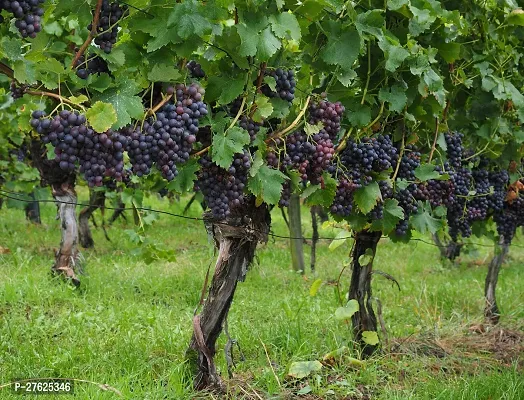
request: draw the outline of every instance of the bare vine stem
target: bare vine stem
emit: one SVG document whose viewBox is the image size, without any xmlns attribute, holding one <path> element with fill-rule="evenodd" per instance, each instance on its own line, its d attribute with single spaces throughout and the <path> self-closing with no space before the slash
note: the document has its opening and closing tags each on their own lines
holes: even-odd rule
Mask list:
<svg viewBox="0 0 524 400">
<path fill-rule="evenodd" d="M 147 116 L 148 114 L 149 116 L 154 114 L 163 106 L 173 97 L 172 93 L 171 95 L 166 95 L 168 96 L 164 97 L 162 101 L 161 101 L 147 112 Z"/>
<path fill-rule="evenodd" d="M 91 29 L 86 40 L 82 45 L 76 54 L 71 63 L 71 68 L 74 68 L 76 64 L 82 55 L 86 50 L 93 40 L 97 34 L 97 31 L 100 15 L 103 0 L 98 0 L 97 3 Z"/>
<path fill-rule="evenodd" d="M 73 106 L 77 106 L 79 105 L 65 98 L 58 94 L 50 92 L 44 91 L 36 91 L 28 90 L 23 93 L 25 93 L 37 96 L 44 96 L 53 98 L 60 101 L 61 103 L 65 103 Z"/>
</svg>

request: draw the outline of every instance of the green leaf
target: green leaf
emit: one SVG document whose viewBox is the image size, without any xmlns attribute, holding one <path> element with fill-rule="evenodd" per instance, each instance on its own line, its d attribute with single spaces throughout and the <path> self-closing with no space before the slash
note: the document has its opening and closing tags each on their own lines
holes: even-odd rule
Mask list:
<svg viewBox="0 0 524 400">
<path fill-rule="evenodd" d="M 359 304 L 357 300 L 353 299 L 349 300 L 345 307 L 339 307 L 335 312 L 335 318 L 338 320 L 346 320 L 352 317 L 355 313 L 359 311 Z"/>
<path fill-rule="evenodd" d="M 406 97 L 405 89 L 398 85 L 394 85 L 390 88 L 381 88 L 378 96 L 380 101 L 384 101 L 389 103 L 389 110 L 396 112 L 401 112 L 407 103 L 407 95 Z"/>
<path fill-rule="evenodd" d="M 322 369 L 322 365 L 319 361 L 315 360 L 316 361 L 293 362 L 289 369 L 288 375 L 297 379 L 301 379 L 307 377 L 313 372 L 319 371 Z"/>
<path fill-rule="evenodd" d="M 374 258 L 374 253 L 372 249 L 368 248 L 369 249 L 366 249 L 365 253 L 359 256 L 358 261 L 358 262 L 361 266 L 365 266 L 371 264 Z"/>
<path fill-rule="evenodd" d="M 4 36 L 0 41 L 0 54 L 3 54 L 7 58 L 12 61 L 21 60 L 23 59 L 23 55 L 22 51 L 23 47 L 23 41 L 17 38 L 11 38 Z"/>
<path fill-rule="evenodd" d="M 409 52 L 397 43 L 392 43 L 390 37 L 387 37 L 377 43 L 384 53 L 386 57 L 386 62 L 385 66 L 386 70 L 391 72 L 395 72 L 405 59 L 409 56 Z"/>
<path fill-rule="evenodd" d="M 172 64 L 155 64 L 150 71 L 147 76 L 150 81 L 155 82 L 175 82 L 181 77 L 181 73 L 176 69 L 174 68 Z"/>
<path fill-rule="evenodd" d="M 255 112 L 252 117 L 254 122 L 262 122 L 264 119 L 269 117 L 273 112 L 273 106 L 268 97 L 260 95 L 258 95 L 256 99 L 256 105 L 257 107 Z"/>
<path fill-rule="evenodd" d="M 361 14 L 358 14 L 356 20 L 355 25 L 360 34 L 364 32 L 371 34 L 377 38 L 382 36 L 382 31 L 384 23 L 384 18 L 382 15 L 382 10 L 374 9 Z"/>
<path fill-rule="evenodd" d="M 175 179 L 168 184 L 167 187 L 169 190 L 173 190 L 179 193 L 184 193 L 193 190 L 194 182 L 197 178 L 196 173 L 200 167 L 198 161 L 195 159 L 191 159 L 187 162 L 178 167 L 178 174 Z"/>
<path fill-rule="evenodd" d="M 216 163 L 219 166 L 226 169 L 230 167 L 234 154 L 238 153 L 242 153 L 244 146 L 250 143 L 250 137 L 247 131 L 238 127 L 233 127 L 223 133 L 217 133 L 213 136 L 212 147 L 212 161 Z"/>
<path fill-rule="evenodd" d="M 211 76 L 209 80 L 208 86 L 206 90 L 206 100 L 211 100 L 209 101 L 218 100 L 218 104 L 227 104 L 231 102 L 243 93 L 244 89 L 245 80 L 244 76 L 240 76 L 235 79 L 223 77 Z"/>
<path fill-rule="evenodd" d="M 333 202 L 336 193 L 337 185 L 337 181 L 327 172 L 322 175 L 323 184 L 319 185 L 319 189 L 312 192 L 306 199 L 307 205 L 320 205 L 325 207 L 329 207 Z"/>
<path fill-rule="evenodd" d="M 258 48 L 257 57 L 262 61 L 266 61 L 274 55 L 281 47 L 281 43 L 279 39 L 274 35 L 269 27 L 262 32 L 259 36 L 259 41 L 257 47 Z"/>
<path fill-rule="evenodd" d="M 409 0 L 387 0 L 387 8 L 391 10 L 397 10 L 405 5 L 409 4 Z"/>
<path fill-rule="evenodd" d="M 382 230 L 384 234 L 387 234 L 397 227 L 396 226 L 400 220 L 404 219 L 404 210 L 399 205 L 398 200 L 394 199 L 386 199 L 384 202 L 384 208 L 382 224 L 383 227 Z"/>
<path fill-rule="evenodd" d="M 86 113 L 86 117 L 89 123 L 93 129 L 97 132 L 105 132 L 117 121 L 117 117 L 116 112 L 112 104 L 97 101 Z"/>
<path fill-rule="evenodd" d="M 435 219 L 431 214 L 431 208 L 429 204 L 423 205 L 425 204 L 420 203 L 421 205 L 416 215 L 412 216 L 411 221 L 412 226 L 419 232 L 423 234 L 429 232 L 433 234 L 442 228 L 443 224 L 441 220 Z"/>
<path fill-rule="evenodd" d="M 144 111 L 141 98 L 135 95 L 139 90 L 132 81 L 123 80 L 119 87 L 107 90 L 103 93 L 95 97 L 94 100 L 112 104 L 117 116 L 117 120 L 112 127 L 113 129 L 117 129 L 131 123 L 132 119 L 138 119 L 142 118 Z"/>
<path fill-rule="evenodd" d="M 345 230 L 341 230 L 335 237 L 331 242 L 329 245 L 329 251 L 333 251 L 344 244 L 345 243 L 347 243 L 347 239 L 348 239 L 352 238 L 351 233 Z"/>
<path fill-rule="evenodd" d="M 54 58 L 47 58 L 46 61 L 37 65 L 37 69 L 40 71 L 46 71 L 51 72 L 58 75 L 63 74 L 67 73 L 66 72 L 63 66 L 59 61 Z"/>
<path fill-rule="evenodd" d="M 379 186 L 377 182 L 373 181 L 368 185 L 358 189 L 357 190 L 354 195 L 354 200 L 359 209 L 365 214 L 369 213 L 377 204 L 382 198 Z"/>
<path fill-rule="evenodd" d="M 35 71 L 34 64 L 30 62 L 22 60 L 19 60 L 14 63 L 13 68 L 14 72 L 14 76 L 17 81 L 21 83 L 32 84 L 36 83 L 37 80 Z"/>
<path fill-rule="evenodd" d="M 68 98 L 73 104 L 80 105 L 88 101 L 89 100 L 88 97 L 82 94 L 78 96 L 71 96 Z"/>
<path fill-rule="evenodd" d="M 353 126 L 358 127 L 363 127 L 370 123 L 371 119 L 371 108 L 366 105 L 361 105 L 360 102 L 354 101 L 347 105 L 347 110 L 346 114 L 349 121 Z"/>
<path fill-rule="evenodd" d="M 427 9 L 420 9 L 415 7 L 411 5 L 409 8 L 413 14 L 413 18 L 409 22 L 409 31 L 414 37 L 419 35 L 431 27 L 432 23 L 437 19 L 436 15 L 431 13 L 431 11 Z"/>
<path fill-rule="evenodd" d="M 440 178 L 440 176 L 439 172 L 435 171 L 435 165 L 429 164 L 423 164 L 416 168 L 414 172 L 416 178 L 423 182 L 427 181 L 431 179 L 436 179 Z"/>
<path fill-rule="evenodd" d="M 438 52 L 447 63 L 452 63 L 457 60 L 460 56 L 461 44 L 452 42 L 450 43 L 441 43 L 437 45 Z"/>
<path fill-rule="evenodd" d="M 296 41 L 300 41 L 301 37 L 301 31 L 300 26 L 294 14 L 288 12 L 284 12 L 276 15 L 271 15 L 269 18 L 269 22 L 271 23 L 272 29 L 276 36 L 282 39 L 291 39 Z"/>
<path fill-rule="evenodd" d="M 211 31 L 212 25 L 205 16 L 205 9 L 197 0 L 187 0 L 174 5 L 173 10 L 168 19 L 168 27 L 176 27 L 178 35 L 182 38 L 186 39 L 193 34 L 202 37 L 206 32 Z"/>
<path fill-rule="evenodd" d="M 321 53 L 321 57 L 326 63 L 339 66 L 345 70 L 350 70 L 357 58 L 360 51 L 360 36 L 355 28 L 350 27 L 342 29 L 339 22 L 330 21 L 330 31 L 327 44 Z"/>
<path fill-rule="evenodd" d="M 316 296 L 320 287 L 322 283 L 322 279 L 318 278 L 320 279 L 316 279 L 311 286 L 309 292 L 310 296 L 312 297 Z"/>
<path fill-rule="evenodd" d="M 376 331 L 363 331 L 362 334 L 362 339 L 366 344 L 374 346 L 378 344 L 379 342 L 379 340 L 378 335 Z"/>
<path fill-rule="evenodd" d="M 248 183 L 248 190 L 257 197 L 257 202 L 259 205 L 262 201 L 268 204 L 277 204 L 280 199 L 282 190 L 283 183 L 288 178 L 283 173 L 266 165 L 262 165 L 258 170 L 255 175 L 249 178 Z"/>
<path fill-rule="evenodd" d="M 263 80 L 263 81 L 272 91 L 276 91 L 276 81 L 274 77 L 272 76 L 265 76 Z"/>
<path fill-rule="evenodd" d="M 60 25 L 57 21 L 47 23 L 43 24 L 43 29 L 46 33 L 60 37 L 62 35 L 63 31 L 62 27 Z"/>
<path fill-rule="evenodd" d="M 304 129 L 307 135 L 310 136 L 314 135 L 318 133 L 323 129 L 324 129 L 324 126 L 320 120 L 316 125 L 309 124 L 308 122 L 305 122 Z"/>
<path fill-rule="evenodd" d="M 514 10 L 507 15 L 506 20 L 507 24 L 511 25 L 520 26 L 524 26 L 524 11 L 519 8 Z"/>
</svg>

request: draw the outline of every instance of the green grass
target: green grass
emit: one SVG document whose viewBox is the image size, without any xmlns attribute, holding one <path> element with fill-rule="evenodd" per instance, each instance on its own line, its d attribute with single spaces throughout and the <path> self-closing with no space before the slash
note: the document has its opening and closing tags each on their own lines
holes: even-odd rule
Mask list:
<svg viewBox="0 0 524 400">
<path fill-rule="evenodd" d="M 382 240 L 375 261 L 375 268 L 392 275 L 400 282 L 402 292 L 382 276 L 376 275 L 373 282 L 374 294 L 382 301 L 384 318 L 390 339 L 399 344 L 394 352 L 377 356 L 362 367 L 352 367 L 347 357 L 359 357 L 354 349 L 331 366 L 325 366 L 320 373 L 300 381 L 289 379 L 286 372 L 292 362 L 320 359 L 327 353 L 346 345 L 352 348 L 349 326 L 333 318 L 338 305 L 334 283 L 347 260 L 349 243 L 330 252 L 326 240 L 319 245 L 316 274 L 306 273 L 307 280 L 291 270 L 287 240 L 271 240 L 257 251 L 257 260 L 244 282 L 239 284 L 229 318 L 229 333 L 239 342 L 247 360 L 237 363 L 234 380 L 228 379 L 222 350 L 217 355 L 218 365 L 235 398 L 268 398 L 292 398 L 300 390 L 310 393 L 304 398 L 453 399 L 524 399 L 523 355 L 494 352 L 487 334 L 478 339 L 487 346 L 471 348 L 476 339 L 468 330 L 469 325 L 482 322 L 484 278 L 492 248 L 482 247 L 465 257 L 458 266 L 442 266 L 437 249 L 424 243 L 396 244 Z M 11 249 L 11 253 L 0 255 L 0 385 L 16 378 L 41 377 L 71 377 L 109 385 L 130 399 L 188 399 L 206 395 L 192 392 L 191 373 L 183 358 L 191 335 L 191 320 L 201 292 L 207 267 L 214 260 L 212 249 L 201 222 L 162 215 L 147 231 L 147 237 L 176 252 L 176 261 L 159 260 L 148 265 L 131 254 L 134 247 L 124 229 L 133 229 L 132 216 L 128 213 L 128 224 L 121 220 L 107 230 L 112 242 L 106 242 L 100 229 L 93 229 L 96 248 L 84 251 L 86 275 L 81 277 L 82 287 L 78 291 L 50 275 L 53 253 L 60 241 L 59 222 L 54 219 L 56 210 L 52 204 L 42 205 L 43 226 L 35 226 L 26 222 L 21 210 L 3 208 L 0 212 L 0 247 Z M 524 329 L 524 249 L 514 247 L 501 272 L 497 292 L 502 314 L 501 327 L 522 333 Z M 76 399 L 111 399 L 119 397 L 92 384 L 76 383 Z M 173 204 L 150 197 L 146 202 L 153 207 L 180 212 L 188 199 Z M 284 235 L 288 234 L 278 211 L 273 212 L 273 232 Z M 423 348 L 435 343 L 448 351 L 442 358 Z M 317 277 L 324 282 L 315 298 L 309 295 L 309 287 Z M 0 399 L 21 398 L 5 388 L 0 390 Z M 310 236 L 309 213 L 304 210 L 304 233 Z M 342 291 L 346 291 L 350 272 L 347 268 L 342 277 Z M 321 235 L 333 237 L 336 233 L 330 228 L 322 230 Z M 196 204 L 190 212 L 197 217 L 202 210 Z M 218 346 L 223 349 L 225 342 L 223 335 Z M 81 200 L 87 201 L 87 194 L 81 191 Z M 310 262 L 306 245 L 306 264 Z"/>
</svg>

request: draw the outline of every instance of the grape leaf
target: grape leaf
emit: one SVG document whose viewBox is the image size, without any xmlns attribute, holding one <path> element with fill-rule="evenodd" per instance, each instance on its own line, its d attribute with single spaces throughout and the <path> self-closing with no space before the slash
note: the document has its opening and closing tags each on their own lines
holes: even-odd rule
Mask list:
<svg viewBox="0 0 524 400">
<path fill-rule="evenodd" d="M 378 335 L 376 331 L 363 331 L 362 334 L 362 339 L 366 344 L 374 346 L 378 344 L 379 342 L 379 340 Z"/>
<path fill-rule="evenodd" d="M 399 45 L 398 41 L 394 40 L 389 36 L 388 36 L 378 42 L 379 46 L 385 54 L 386 58 L 386 62 L 385 66 L 386 70 L 391 72 L 395 72 L 405 59 L 409 56 L 409 52 L 401 46 Z M 392 43 L 393 40 L 396 43 Z"/>
<path fill-rule="evenodd" d="M 112 104 L 96 101 L 93 105 L 86 113 L 86 117 L 89 123 L 93 129 L 97 132 L 105 132 L 117 121 L 117 117 L 116 112 Z"/>
<path fill-rule="evenodd" d="M 354 200 L 356 204 L 363 213 L 366 214 L 372 210 L 376 205 L 381 198 L 381 194 L 379 186 L 377 182 L 373 181 L 368 185 L 358 189 L 354 195 Z"/>
<path fill-rule="evenodd" d="M 262 122 L 266 118 L 270 116 L 273 112 L 273 105 L 266 96 L 258 95 L 256 99 L 256 105 L 257 107 L 255 112 L 252 117 L 253 121 L 258 122 Z"/>
<path fill-rule="evenodd" d="M 363 32 L 369 33 L 378 38 L 382 36 L 382 31 L 384 23 L 384 18 L 382 15 L 382 10 L 370 10 L 362 14 L 358 14 L 356 19 L 355 26 L 358 31 L 362 35 Z"/>
<path fill-rule="evenodd" d="M 438 50 L 438 52 L 447 63 L 452 63 L 457 60 L 460 56 L 461 44 L 459 43 L 441 43 L 436 46 Z"/>
<path fill-rule="evenodd" d="M 257 53 L 257 57 L 262 61 L 266 61 L 276 53 L 281 47 L 281 43 L 279 39 L 274 35 L 268 26 L 259 36 L 259 41 L 257 47 L 258 49 Z"/>
<path fill-rule="evenodd" d="M 337 185 L 337 181 L 327 173 L 324 173 L 323 178 L 323 185 L 318 185 L 318 190 L 313 191 L 310 195 L 307 196 L 306 201 L 308 205 L 321 205 L 325 207 L 329 207 L 333 202 L 336 192 Z"/>
<path fill-rule="evenodd" d="M 387 199 L 384 203 L 384 208 L 382 224 L 382 230 L 384 234 L 387 234 L 393 230 L 396 226 L 400 220 L 404 219 L 404 213 L 403 209 L 399 205 L 398 200 L 394 199 Z"/>
<path fill-rule="evenodd" d="M 254 15 L 247 18 L 243 21 L 236 25 L 236 29 L 239 36 L 240 36 L 241 42 L 240 48 L 238 50 L 239 54 L 244 57 L 256 55 L 259 42 L 259 33 L 263 28 L 267 26 L 267 18 L 264 16 L 258 19 Z"/>
<path fill-rule="evenodd" d="M 350 70 L 357 58 L 360 51 L 360 37 L 356 29 L 352 28 L 346 28 L 342 29 L 340 22 L 330 21 L 328 24 L 328 42 L 321 54 L 322 59 L 329 64 L 341 66 L 345 70 Z"/>
<path fill-rule="evenodd" d="M 113 125 L 113 129 L 118 129 L 130 123 L 132 118 L 137 119 L 142 117 L 144 111 L 141 97 L 134 95 L 139 91 L 132 81 L 123 80 L 119 87 L 107 90 L 103 93 L 95 97 L 94 100 L 112 104 L 116 112 L 117 120 Z"/>
<path fill-rule="evenodd" d="M 437 232 L 443 226 L 443 222 L 435 218 L 431 214 L 431 207 L 429 204 L 425 204 L 419 203 L 420 205 L 417 214 L 411 217 L 411 222 L 413 227 L 419 232 L 423 234 L 429 231 L 432 234 Z"/>
<path fill-rule="evenodd" d="M 352 317 L 355 313 L 359 311 L 359 304 L 356 299 L 352 299 L 350 300 L 349 300 L 345 307 L 339 307 L 335 312 L 335 318 L 338 320 L 346 320 Z"/>
<path fill-rule="evenodd" d="M 212 147 L 212 161 L 223 168 L 229 168 L 233 159 L 234 154 L 238 153 L 242 153 L 244 146 L 250 143 L 250 137 L 247 131 L 239 127 L 233 127 L 222 133 L 217 133 L 213 136 Z"/>
<path fill-rule="evenodd" d="M 178 193 L 182 193 L 193 190 L 194 182 L 197 178 L 196 173 L 200 167 L 198 161 L 195 159 L 190 159 L 188 162 L 178 167 L 178 174 L 176 178 L 167 185 L 167 189 L 176 191 Z"/>
<path fill-rule="evenodd" d="M 182 38 L 185 39 L 194 34 L 201 37 L 207 32 L 212 30 L 212 25 L 205 16 L 203 7 L 197 0 L 187 0 L 185 1 L 174 5 L 173 10 L 168 19 L 168 27 L 176 27 L 178 35 Z"/>
<path fill-rule="evenodd" d="M 416 178 L 423 182 L 427 181 L 431 179 L 436 179 L 440 178 L 440 176 L 439 172 L 435 171 L 435 166 L 431 164 L 423 164 L 416 168 L 414 172 Z"/>
<path fill-rule="evenodd" d="M 269 18 L 269 22 L 271 23 L 272 29 L 276 36 L 282 39 L 291 39 L 296 41 L 300 41 L 301 37 L 301 29 L 299 24 L 294 14 L 288 12 L 284 12 L 276 15 L 271 15 Z"/>
<path fill-rule="evenodd" d="M 277 204 L 281 196 L 282 187 L 285 180 L 288 179 L 283 173 L 278 170 L 271 168 L 266 165 L 262 165 L 253 176 L 249 177 L 248 186 L 249 191 L 257 197 L 257 204 L 261 204 L 262 201 L 268 204 Z"/>
<path fill-rule="evenodd" d="M 394 85 L 390 88 L 381 88 L 378 96 L 380 101 L 385 101 L 389 103 L 389 111 L 401 112 L 407 103 L 407 97 L 404 89 L 398 85 Z"/>
<path fill-rule="evenodd" d="M 150 81 L 157 82 L 175 82 L 181 77 L 181 73 L 170 64 L 155 64 L 150 71 L 147 76 Z"/>
<path fill-rule="evenodd" d="M 228 104 L 241 95 L 244 90 L 245 79 L 244 76 L 237 77 L 237 79 L 211 76 L 209 79 L 208 87 L 206 89 L 206 100 L 211 101 L 218 100 L 218 104 Z"/>
<path fill-rule="evenodd" d="M 312 361 L 294 362 L 292 363 L 289 369 L 288 375 L 297 379 L 301 379 L 309 376 L 313 372 L 321 370 L 323 365 L 319 361 L 315 360 L 316 361 Z"/>
</svg>

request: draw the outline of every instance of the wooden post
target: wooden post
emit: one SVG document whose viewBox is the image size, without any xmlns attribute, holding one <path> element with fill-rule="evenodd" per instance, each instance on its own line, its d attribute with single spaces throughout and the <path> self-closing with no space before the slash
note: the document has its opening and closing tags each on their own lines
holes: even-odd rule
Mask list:
<svg viewBox="0 0 524 400">
<path fill-rule="evenodd" d="M 503 262 L 509 251 L 509 244 L 505 243 L 504 238 L 501 236 L 498 244 L 495 245 L 495 253 L 490 263 L 485 282 L 485 300 L 486 302 L 484 314 L 487 322 L 494 324 L 498 324 L 500 317 L 500 312 L 496 300 L 496 287 L 498 280 L 498 276 Z"/>
<path fill-rule="evenodd" d="M 300 199 L 298 194 L 291 194 L 289 205 L 289 218 L 290 238 L 290 246 L 292 261 L 292 266 L 295 271 L 300 271 L 303 275 L 305 271 L 304 261 L 301 219 Z"/>
</svg>

